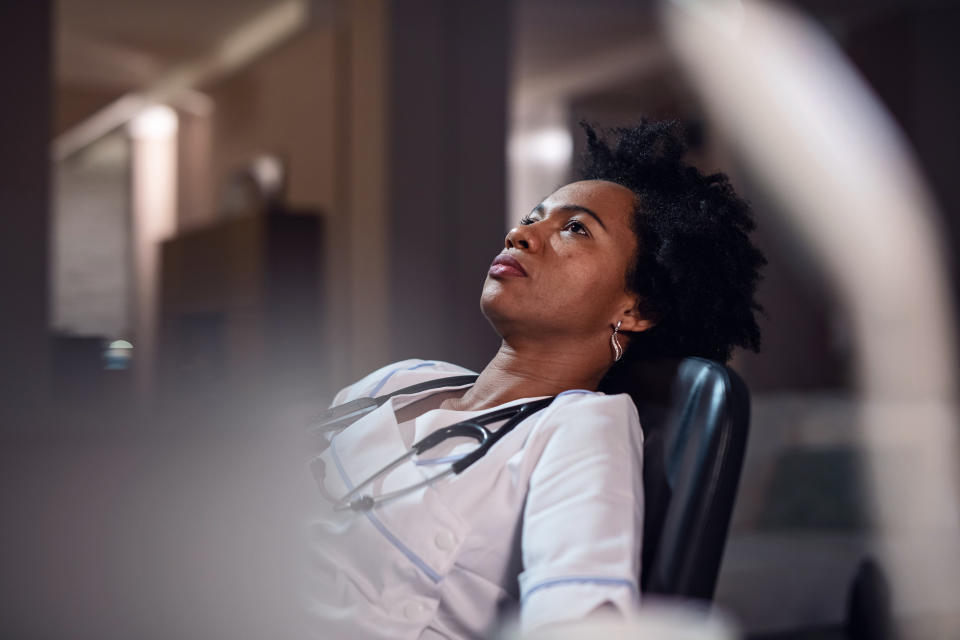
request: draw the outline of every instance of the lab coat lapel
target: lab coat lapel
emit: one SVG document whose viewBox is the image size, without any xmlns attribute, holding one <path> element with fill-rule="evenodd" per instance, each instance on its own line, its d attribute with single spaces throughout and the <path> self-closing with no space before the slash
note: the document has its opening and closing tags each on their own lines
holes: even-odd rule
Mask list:
<svg viewBox="0 0 960 640">
<path fill-rule="evenodd" d="M 386 538 L 434 581 L 439 581 L 452 566 L 458 550 L 468 531 L 467 523 L 440 499 L 433 487 L 427 485 L 374 508 L 369 514 Z M 336 436 L 334 445 L 341 468 L 353 487 L 409 450 L 399 431 L 392 399 Z M 438 467 L 419 467 L 411 460 L 401 465 L 363 491 L 375 496 L 409 487 L 445 469 L 445 464 Z"/>
<path fill-rule="evenodd" d="M 401 436 L 395 417 L 392 401 L 388 401 L 350 426 L 335 437 L 335 446 L 340 465 L 351 486 L 356 486 L 381 469 L 387 464 L 406 453 L 408 449 Z M 401 465 L 379 480 L 363 493 L 372 492 L 376 495 L 385 491 L 390 491 L 422 481 L 423 477 L 412 463 Z"/>
</svg>

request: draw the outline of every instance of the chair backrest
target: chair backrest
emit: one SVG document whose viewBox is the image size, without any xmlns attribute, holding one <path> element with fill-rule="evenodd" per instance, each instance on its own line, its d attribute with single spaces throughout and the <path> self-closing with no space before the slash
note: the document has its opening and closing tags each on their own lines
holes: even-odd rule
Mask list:
<svg viewBox="0 0 960 640">
<path fill-rule="evenodd" d="M 645 523 L 642 556 L 641 588 L 643 592 L 708 600 L 712 598 L 722 557 L 742 466 L 749 424 L 749 393 L 743 381 L 728 367 L 707 359 L 690 357 L 658 360 L 631 365 L 605 380 L 600 389 L 608 393 L 629 393 L 637 405 L 644 434 Z"/>
</svg>

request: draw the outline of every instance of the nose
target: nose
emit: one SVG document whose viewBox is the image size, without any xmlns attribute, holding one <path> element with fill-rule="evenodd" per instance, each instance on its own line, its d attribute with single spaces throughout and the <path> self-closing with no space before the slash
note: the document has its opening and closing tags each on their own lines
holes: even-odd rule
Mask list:
<svg viewBox="0 0 960 640">
<path fill-rule="evenodd" d="M 518 248 L 527 251 L 538 251 L 540 242 L 536 232 L 533 228 L 533 224 L 528 225 L 519 225 L 511 229 L 507 234 L 505 240 L 505 248 Z"/>
</svg>

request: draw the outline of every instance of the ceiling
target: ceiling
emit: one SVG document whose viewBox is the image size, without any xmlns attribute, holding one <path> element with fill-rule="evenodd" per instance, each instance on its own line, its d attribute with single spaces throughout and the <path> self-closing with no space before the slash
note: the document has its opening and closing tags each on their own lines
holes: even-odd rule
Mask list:
<svg viewBox="0 0 960 640">
<path fill-rule="evenodd" d="M 189 0 L 60 0 L 56 4 L 55 75 L 57 102 L 55 135 L 63 132 L 126 93 L 148 88 L 177 66 L 203 56 L 240 25 L 277 4 L 272 0 L 219 0 L 200 2 Z"/>
<path fill-rule="evenodd" d="M 275 0 L 61 0 L 57 1 L 56 56 L 57 115 L 54 132 L 60 134 L 124 94 L 148 88 L 181 64 L 202 58 L 239 27 L 280 4 Z M 625 51 L 640 41 L 656 42 L 656 2 L 648 0 L 512 0 L 512 74 L 513 86 L 594 60 L 602 62 L 604 52 Z M 945 6 L 949 0 L 798 0 L 795 4 L 803 5 L 822 20 L 857 21 L 906 8 Z M 305 0 L 313 11 L 339 0 Z"/>
<path fill-rule="evenodd" d="M 605 51 L 622 49 L 639 40 L 648 39 L 656 34 L 656 3 L 646 0 L 516 0 L 513 4 L 513 49 L 512 54 L 514 83 L 525 82 L 562 68 L 575 66 L 585 58 L 592 58 Z"/>
<path fill-rule="evenodd" d="M 144 86 L 175 65 L 202 55 L 234 29 L 275 3 L 270 0 L 238 0 L 207 2 L 184 0 L 165 0 L 161 2 L 141 0 L 61 0 L 57 3 L 56 76 L 58 84 L 91 86 L 126 89 Z"/>
</svg>

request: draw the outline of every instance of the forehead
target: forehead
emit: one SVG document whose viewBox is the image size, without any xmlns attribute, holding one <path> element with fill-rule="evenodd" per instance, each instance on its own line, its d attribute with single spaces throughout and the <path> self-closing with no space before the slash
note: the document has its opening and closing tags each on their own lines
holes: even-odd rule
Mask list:
<svg viewBox="0 0 960 640">
<path fill-rule="evenodd" d="M 573 204 L 589 208 L 606 220 L 622 220 L 626 222 L 633 212 L 635 200 L 635 194 L 629 189 L 616 183 L 600 180 L 586 180 L 572 183 L 562 186 L 544 200 L 543 205 L 547 208 L 554 206 L 568 205 Z"/>
</svg>

